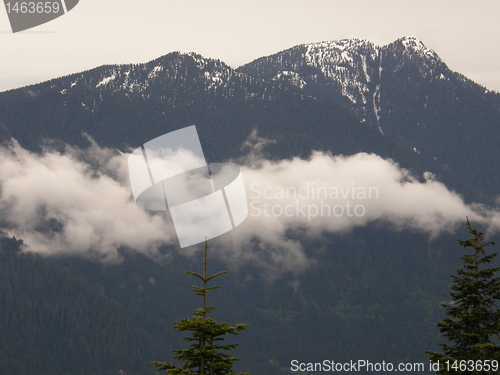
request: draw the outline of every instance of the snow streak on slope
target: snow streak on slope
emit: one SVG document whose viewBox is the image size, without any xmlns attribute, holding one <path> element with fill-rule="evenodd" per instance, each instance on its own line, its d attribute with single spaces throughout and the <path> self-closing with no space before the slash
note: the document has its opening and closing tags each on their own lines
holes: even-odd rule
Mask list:
<svg viewBox="0 0 500 375">
<path fill-rule="evenodd" d="M 382 53 L 380 50 L 379 55 L 379 62 L 378 75 L 378 79 L 374 93 L 372 98 L 374 114 L 375 115 L 379 131 L 383 134 L 385 134 L 384 133 L 380 125 L 380 85 L 382 73 Z"/>
</svg>

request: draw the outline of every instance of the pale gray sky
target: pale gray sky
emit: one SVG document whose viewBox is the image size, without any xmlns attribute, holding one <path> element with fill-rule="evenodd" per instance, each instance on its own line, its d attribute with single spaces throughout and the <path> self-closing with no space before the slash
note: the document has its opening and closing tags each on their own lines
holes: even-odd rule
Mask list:
<svg viewBox="0 0 500 375">
<path fill-rule="evenodd" d="M 173 51 L 197 52 L 206 57 L 221 59 L 234 68 L 257 58 L 303 43 L 355 37 L 369 40 L 379 45 L 387 44 L 402 36 L 417 36 L 428 47 L 436 51 L 451 69 L 458 71 L 490 89 L 500 91 L 500 58 L 498 17 L 500 13 L 500 0 L 377 0 L 182 0 L 80 0 L 79 4 L 67 14 L 51 22 L 23 32 L 12 34 L 6 12 L 0 8 L 0 91 L 18 87 L 89 69 L 105 64 L 145 62 Z"/>
</svg>

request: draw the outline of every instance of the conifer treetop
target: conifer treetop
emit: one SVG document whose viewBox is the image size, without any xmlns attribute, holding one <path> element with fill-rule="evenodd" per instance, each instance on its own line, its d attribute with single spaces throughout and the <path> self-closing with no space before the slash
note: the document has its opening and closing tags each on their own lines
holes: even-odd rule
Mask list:
<svg viewBox="0 0 500 375">
<path fill-rule="evenodd" d="M 466 240 L 456 239 L 462 247 L 473 249 L 472 253 L 466 253 L 461 256 L 463 267 L 457 270 L 455 275 L 451 275 L 453 282 L 450 294 L 452 299 L 451 303 L 441 304 L 446 310 L 447 317 L 437 324 L 442 335 L 447 339 L 448 343 L 437 344 L 442 347 L 443 352 L 425 351 L 433 363 L 439 362 L 441 367 L 437 374 L 499 374 L 499 372 L 482 369 L 478 371 L 458 371 L 445 365 L 447 360 L 449 364 L 464 361 L 479 361 L 496 360 L 500 351 L 500 347 L 493 342 L 500 337 L 500 312 L 497 307 L 500 299 L 500 277 L 495 277 L 500 267 L 486 267 L 497 255 L 497 253 L 487 253 L 485 247 L 496 244 L 492 241 L 485 242 L 483 233 L 472 227 L 467 217 L 467 224 L 468 232 L 472 237 Z"/>
<path fill-rule="evenodd" d="M 214 375 L 250 375 L 249 373 L 237 374 L 232 369 L 235 362 L 240 360 L 225 352 L 237 347 L 238 343 L 224 344 L 224 336 L 228 334 L 237 335 L 241 331 L 247 328 L 248 324 L 238 324 L 234 327 L 224 322 L 218 323 L 209 315 L 216 307 L 207 307 L 207 295 L 209 291 L 220 288 L 220 286 L 207 287 L 207 283 L 219 276 L 226 273 L 226 270 L 207 277 L 207 263 L 208 243 L 205 239 L 204 262 L 203 275 L 190 271 L 185 272 L 203 281 L 203 287 L 193 286 L 192 291 L 197 296 L 201 296 L 203 303 L 202 307 L 194 309 L 192 319 L 182 319 L 174 323 L 174 328 L 180 331 L 190 331 L 191 335 L 184 338 L 190 344 L 188 348 L 182 350 L 176 349 L 172 351 L 175 355 L 174 359 L 184 362 L 180 367 L 166 362 L 151 362 L 160 371 L 165 371 L 165 375 L 187 375 L 191 374 Z"/>
</svg>

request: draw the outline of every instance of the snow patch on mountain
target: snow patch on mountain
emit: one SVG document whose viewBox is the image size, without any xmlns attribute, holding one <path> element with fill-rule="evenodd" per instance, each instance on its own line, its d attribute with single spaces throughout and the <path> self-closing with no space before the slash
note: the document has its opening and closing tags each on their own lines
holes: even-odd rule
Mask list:
<svg viewBox="0 0 500 375">
<path fill-rule="evenodd" d="M 307 83 L 298 73 L 291 71 L 284 70 L 276 74 L 274 78 L 275 80 L 286 81 L 302 89 Z"/>
<path fill-rule="evenodd" d="M 368 67 L 367 59 L 371 60 L 378 54 L 377 48 L 371 43 L 365 40 L 353 39 L 344 39 L 339 41 L 315 43 L 303 45 L 305 49 L 304 60 L 307 65 L 316 68 L 328 79 L 339 87 L 341 95 L 349 100 L 353 104 L 366 104 L 370 101 L 370 89 L 368 86 L 372 81 Z"/>
<path fill-rule="evenodd" d="M 116 79 L 116 74 L 111 75 L 113 76 L 106 77 L 101 80 L 95 87 L 95 88 L 99 88 L 99 87 L 107 85 L 109 82 L 115 79 Z"/>
<path fill-rule="evenodd" d="M 404 47 L 406 51 L 412 53 L 416 53 L 429 58 L 434 59 L 439 59 L 436 53 L 432 50 L 426 47 L 418 38 L 412 36 L 408 36 L 400 39 L 399 40 Z"/>
<path fill-rule="evenodd" d="M 148 75 L 148 79 L 152 79 L 156 78 L 161 71 L 163 71 L 164 67 L 160 65 L 156 66 L 155 66 Z"/>
</svg>

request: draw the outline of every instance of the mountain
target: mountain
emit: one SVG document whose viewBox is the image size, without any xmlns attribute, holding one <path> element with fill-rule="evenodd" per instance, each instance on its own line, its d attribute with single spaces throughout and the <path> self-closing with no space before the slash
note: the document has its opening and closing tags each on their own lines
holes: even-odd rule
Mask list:
<svg viewBox="0 0 500 375">
<path fill-rule="evenodd" d="M 301 45 L 233 69 L 220 60 L 208 59 L 194 53 L 184 54 L 173 52 L 145 64 L 104 66 L 34 85 L 0 93 L 0 138 L 15 138 L 24 147 L 38 153 L 46 139 L 85 147 L 87 133 L 99 144 L 125 151 L 168 132 L 196 123 L 207 161 L 220 161 L 242 157 L 241 145 L 255 129 L 261 137 L 276 140 L 265 148 L 267 159 L 307 158 L 314 149 L 347 156 L 363 151 L 390 158 L 420 177 L 426 170 L 470 201 L 493 203 L 497 193 L 500 152 L 496 144 L 500 123 L 500 96 L 450 70 L 436 54 L 415 38 L 406 37 L 382 47 L 357 39 Z M 221 289 L 214 292 L 212 302 L 217 308 L 214 318 L 234 323 L 249 323 L 251 327 L 237 338 L 241 346 L 233 355 L 242 359 L 237 370 L 267 375 L 290 372 L 290 359 L 308 362 L 328 360 L 345 361 L 365 359 L 375 362 L 427 362 L 422 351 L 431 349 L 440 339 L 435 323 L 444 316 L 439 304 L 448 298 L 449 276 L 460 264 L 452 239 L 465 233 L 429 239 L 428 235 L 408 230 L 394 232 L 378 221 L 342 234 L 325 233 L 314 239 L 302 236 L 300 229 L 286 234 L 292 239 L 300 242 L 315 264 L 310 271 L 299 274 L 287 273 L 270 282 L 255 264 L 233 267 L 215 255 L 209 267 L 217 270 L 230 269 Z M 36 373 L 55 375 L 88 373 L 103 374 L 153 374 L 151 360 L 171 360 L 170 350 L 183 345 L 182 337 L 172 328 L 173 321 L 186 317 L 197 304 L 188 293 L 191 285 L 183 270 L 199 271 L 202 259 L 172 254 L 167 263 L 156 262 L 130 249 L 120 249 L 122 264 L 100 264 L 69 256 L 46 258 L 21 254 L 19 241 L 2 235 L 0 246 L 0 321 L 2 332 L 0 352 L 0 375 L 32 371 L 25 363 L 37 363 Z"/>
<path fill-rule="evenodd" d="M 471 201 L 494 203 L 500 178 L 496 172 L 499 168 L 500 158 L 495 146 L 500 130 L 500 95 L 474 83 L 458 73 L 450 71 L 440 58 L 415 38 L 406 37 L 382 47 L 357 39 L 301 45 L 268 57 L 263 57 L 235 70 L 219 60 L 208 59 L 194 53 L 184 54 L 174 52 L 144 64 L 105 66 L 27 87 L 0 93 L 0 135 L 15 137 L 24 147 L 36 150 L 44 138 L 55 139 L 72 144 L 82 145 L 86 142 L 81 133 L 88 133 L 101 145 L 118 148 L 135 147 L 155 137 L 188 124 L 196 124 L 209 161 L 240 157 L 240 146 L 255 128 L 261 136 L 278 141 L 268 147 L 269 157 L 282 158 L 307 155 L 313 150 L 327 150 L 335 154 L 353 154 L 361 151 L 374 153 L 394 160 L 419 175 L 427 170 Z M 229 140 L 224 148 L 218 147 L 221 137 Z"/>
<path fill-rule="evenodd" d="M 299 88 L 269 79 L 238 72 L 220 61 L 204 58 L 196 54 L 181 54 L 174 52 L 145 64 L 131 65 L 105 66 L 32 86 L 0 93 L 0 127 L 7 136 L 15 138 L 23 146 L 31 150 L 39 150 L 43 139 L 51 139 L 85 147 L 88 143 L 81 133 L 89 134 L 98 144 L 123 150 L 134 147 L 165 133 L 184 127 L 188 124 L 196 124 L 207 161 L 220 161 L 241 157 L 241 146 L 255 129 L 261 137 L 277 141 L 266 148 L 267 156 L 272 159 L 283 159 L 295 156 L 306 157 L 314 150 L 328 151 L 334 154 L 351 155 L 362 151 L 393 159 L 419 176 L 429 169 L 439 176 L 447 174 L 433 159 L 426 160 L 392 139 L 384 136 L 375 128 L 360 122 L 351 112 L 327 99 L 304 94 Z M 219 146 L 224 138 L 224 147 Z"/>
<path fill-rule="evenodd" d="M 263 57 L 241 67 L 238 71 L 300 87 L 302 92 L 320 98 L 326 98 L 347 109 L 360 121 L 378 129 L 380 133 L 394 140 L 407 150 L 412 150 L 427 159 L 431 158 L 453 175 L 448 176 L 438 173 L 448 185 L 457 188 L 456 181 L 464 175 L 481 191 L 473 192 L 473 188 L 458 189 L 470 199 L 492 202 L 497 193 L 498 180 L 499 155 L 493 151 L 500 134 L 500 94 L 490 91 L 459 74 L 450 70 L 437 54 L 414 37 L 405 37 L 380 48 L 367 41 L 355 39 L 300 45 L 267 57 Z"/>
<path fill-rule="evenodd" d="M 358 123 L 349 113 L 327 101 L 305 96 L 297 90 L 274 81 L 262 79 L 236 72 L 220 61 L 205 59 L 198 55 L 172 53 L 146 64 L 103 67 L 36 85 L 0 94 L 0 123 L 5 133 L 14 137 L 25 147 L 36 149 L 43 138 L 57 139 L 74 144 L 80 144 L 84 141 L 79 133 L 86 132 L 102 144 L 122 149 L 127 146 L 136 146 L 163 133 L 182 127 L 189 123 L 197 125 L 201 137 L 206 142 L 209 156 L 220 159 L 239 155 L 239 147 L 255 126 L 262 135 L 279 138 L 280 142 L 276 153 L 282 156 L 319 148 L 318 139 L 328 135 L 328 129 L 315 127 L 315 134 L 309 135 L 302 131 L 305 123 L 325 123 L 345 137 L 353 137 L 352 133 L 360 132 L 371 136 L 372 132 L 368 127 L 360 128 L 349 126 Z M 219 138 L 229 132 L 232 140 L 223 151 L 218 146 Z M 353 153 L 361 147 L 355 139 L 348 143 Z M 297 150 L 297 137 L 302 138 L 305 144 Z M 225 155 L 210 154 L 211 152 L 225 152 Z M 386 142 L 382 137 L 374 143 Z"/>
</svg>

